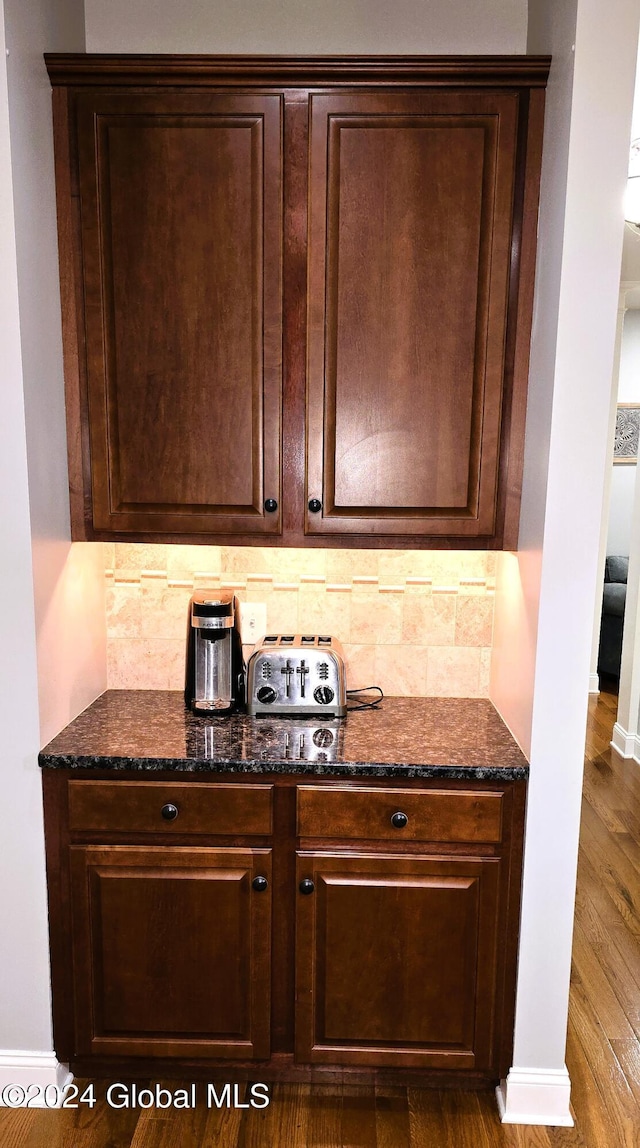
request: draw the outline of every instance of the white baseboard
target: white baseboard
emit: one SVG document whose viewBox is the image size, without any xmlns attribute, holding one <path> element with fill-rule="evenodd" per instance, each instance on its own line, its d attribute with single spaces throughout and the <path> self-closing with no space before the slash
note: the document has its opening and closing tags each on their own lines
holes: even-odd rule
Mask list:
<svg viewBox="0 0 640 1148">
<path fill-rule="evenodd" d="M 558 1126 L 574 1126 L 570 1110 L 570 1079 L 566 1067 L 562 1070 L 543 1070 L 512 1068 L 507 1077 L 495 1090 L 500 1116 L 503 1123 L 512 1124 Z"/>
<path fill-rule="evenodd" d="M 618 754 L 624 758 L 634 758 L 640 761 L 640 735 L 635 732 L 625 730 L 617 721 L 613 728 L 611 746 Z"/>
<path fill-rule="evenodd" d="M 589 694 L 599 694 L 599 675 L 596 673 L 591 673 L 589 676 Z"/>
<path fill-rule="evenodd" d="M 63 1089 L 74 1080 L 67 1065 L 60 1063 L 53 1052 L 44 1052 L 9 1050 L 1 1050 L 0 1055 L 0 1106 L 19 1107 L 60 1107 L 63 1097 Z M 15 1086 L 14 1092 L 4 1095 L 9 1086 Z M 53 1086 L 45 1096 L 48 1086 Z"/>
</svg>

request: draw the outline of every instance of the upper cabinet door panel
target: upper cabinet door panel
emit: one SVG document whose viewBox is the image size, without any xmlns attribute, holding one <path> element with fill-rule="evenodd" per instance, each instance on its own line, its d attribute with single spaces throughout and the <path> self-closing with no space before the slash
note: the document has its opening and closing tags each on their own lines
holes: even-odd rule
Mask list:
<svg viewBox="0 0 640 1148">
<path fill-rule="evenodd" d="M 511 92 L 423 92 L 406 93 L 350 93 L 312 96 L 309 210 L 308 403 L 308 498 L 322 500 L 322 512 L 307 514 L 306 533 L 337 532 L 480 537 L 495 534 L 519 98 Z"/>
<path fill-rule="evenodd" d="M 197 93 L 89 93 L 79 95 L 77 117 L 93 515 L 96 530 L 178 532 L 280 533 L 280 513 L 264 513 L 264 499 L 280 500 L 282 183 L 281 95 Z"/>
</svg>

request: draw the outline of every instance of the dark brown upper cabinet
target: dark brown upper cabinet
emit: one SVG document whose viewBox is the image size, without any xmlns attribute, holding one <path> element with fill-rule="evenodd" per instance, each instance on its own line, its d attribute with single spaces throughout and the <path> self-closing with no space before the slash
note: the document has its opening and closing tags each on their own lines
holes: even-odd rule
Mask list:
<svg viewBox="0 0 640 1148">
<path fill-rule="evenodd" d="M 535 57 L 297 59 L 293 58 L 48 56 L 54 105 L 73 538 L 370 546 L 516 547 L 518 529 L 544 96 L 549 60 Z"/>
<path fill-rule="evenodd" d="M 281 150 L 281 100 L 278 95 L 129 91 L 125 93 L 83 92 L 76 101 L 76 116 L 92 521 L 95 530 L 178 532 L 278 532 L 279 516 L 263 509 L 268 496 L 280 502 L 282 161 Z"/>
<path fill-rule="evenodd" d="M 321 512 L 308 514 L 309 531 L 483 536 L 494 534 L 498 477 L 517 120 L 517 97 L 510 93 L 436 92 L 312 95 L 309 244 L 308 493 L 323 503 Z"/>
</svg>

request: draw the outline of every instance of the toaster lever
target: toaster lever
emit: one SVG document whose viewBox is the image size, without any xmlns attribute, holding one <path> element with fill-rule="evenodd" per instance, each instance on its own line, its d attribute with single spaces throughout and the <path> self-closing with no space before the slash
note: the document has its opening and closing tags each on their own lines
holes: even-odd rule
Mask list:
<svg viewBox="0 0 640 1148">
<path fill-rule="evenodd" d="M 291 679 L 294 673 L 294 669 L 288 657 L 285 666 L 281 667 L 281 672 L 285 677 L 285 688 L 286 696 L 290 697 L 290 691 Z"/>
<path fill-rule="evenodd" d="M 305 698 L 305 693 L 306 677 L 310 671 L 306 664 L 305 659 L 302 659 L 296 671 L 300 678 L 300 694 L 301 698 Z"/>
</svg>

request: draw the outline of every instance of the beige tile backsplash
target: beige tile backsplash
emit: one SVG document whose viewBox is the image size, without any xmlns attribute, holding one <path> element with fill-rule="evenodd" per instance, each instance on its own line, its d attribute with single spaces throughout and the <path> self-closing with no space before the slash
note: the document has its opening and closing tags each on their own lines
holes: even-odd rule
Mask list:
<svg viewBox="0 0 640 1148">
<path fill-rule="evenodd" d="M 173 689 L 182 688 L 188 600 L 195 586 L 233 588 L 240 602 L 265 602 L 270 632 L 327 632 L 340 639 L 346 651 L 348 688 L 378 684 L 390 695 L 487 696 L 488 690 L 494 606 L 495 553 L 480 551 L 377 551 L 153 545 L 116 543 L 106 545 L 108 684 L 110 688 Z"/>
</svg>

